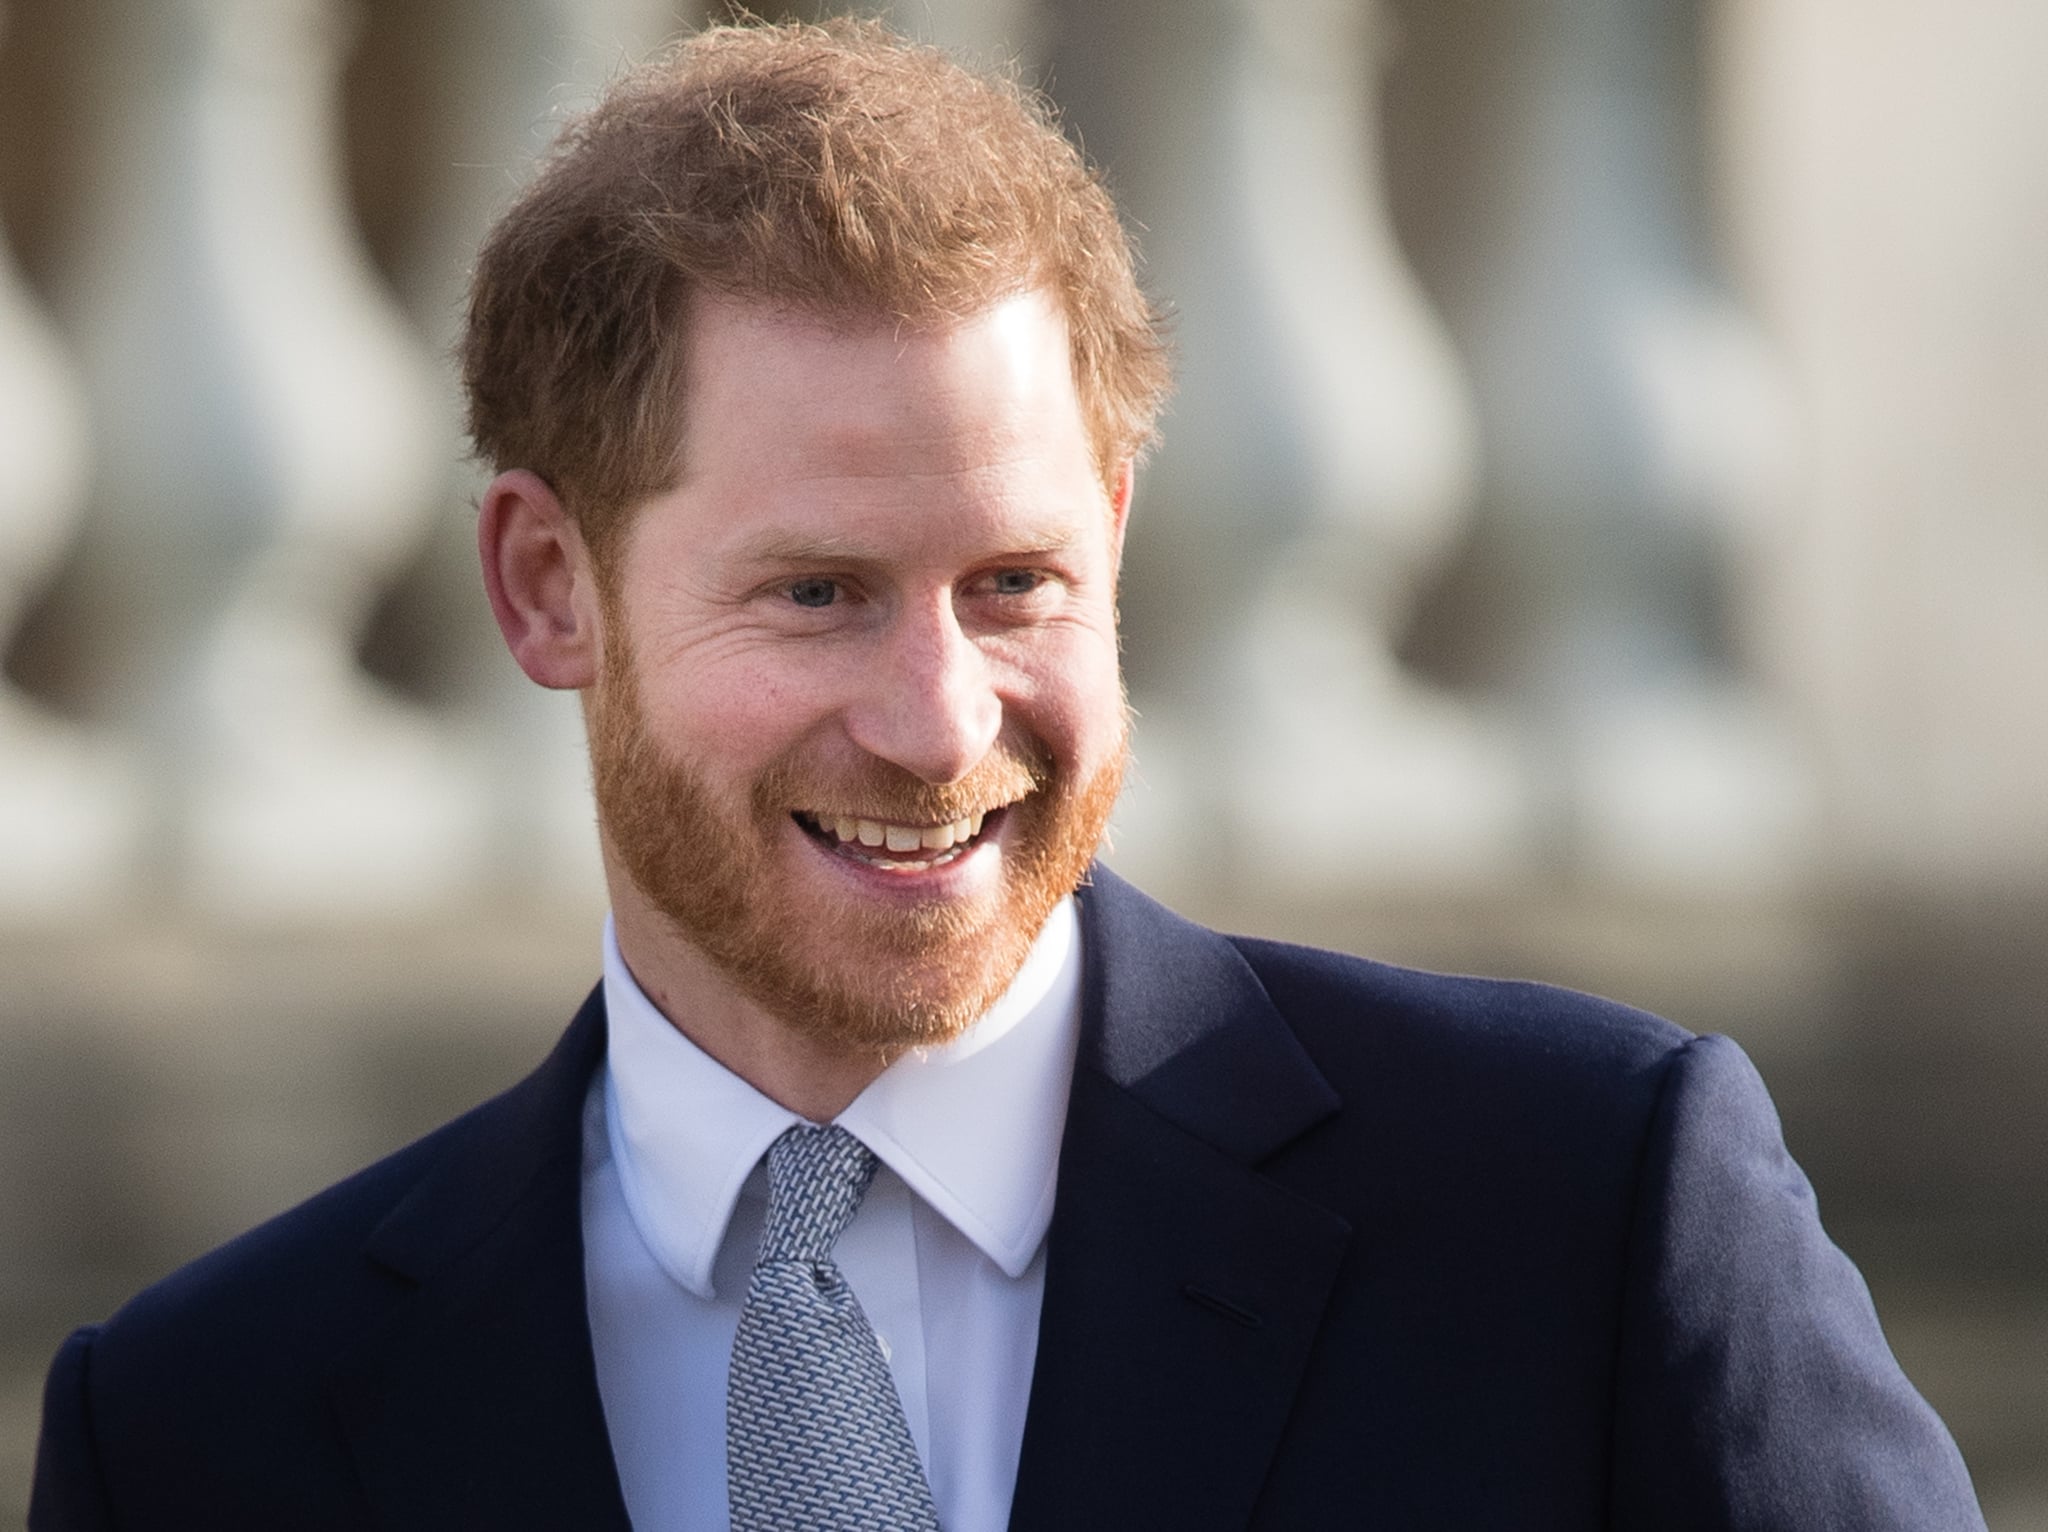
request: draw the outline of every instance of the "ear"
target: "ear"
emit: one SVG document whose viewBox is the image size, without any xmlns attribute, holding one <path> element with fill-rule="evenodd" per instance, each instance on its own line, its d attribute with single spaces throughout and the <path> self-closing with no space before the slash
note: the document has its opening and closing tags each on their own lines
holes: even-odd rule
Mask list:
<svg viewBox="0 0 2048 1532">
<path fill-rule="evenodd" d="M 599 609 L 594 568 L 579 529 L 546 482 L 528 470 L 513 470 L 494 477 L 479 503 L 478 544 L 484 581 L 493 613 L 510 652 L 527 676 L 538 684 L 555 689 L 581 689 L 595 682 L 599 650 Z"/>
<path fill-rule="evenodd" d="M 1112 496 L 1112 517 L 1111 540 L 1112 569 L 1119 572 L 1135 484 L 1135 460 L 1125 458 L 1118 471 Z"/>
</svg>

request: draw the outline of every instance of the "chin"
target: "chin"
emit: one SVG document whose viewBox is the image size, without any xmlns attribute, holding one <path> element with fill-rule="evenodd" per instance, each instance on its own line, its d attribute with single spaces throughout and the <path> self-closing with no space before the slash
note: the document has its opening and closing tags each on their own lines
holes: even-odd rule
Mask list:
<svg viewBox="0 0 2048 1532">
<path fill-rule="evenodd" d="M 992 893 L 978 897 L 863 908 L 851 900 L 834 900 L 831 911 L 795 912 L 782 929 L 798 934 L 785 943 L 725 954 L 720 964 L 730 979 L 792 1030 L 834 1048 L 895 1054 L 908 1048 L 940 1045 L 962 1034 L 1001 996 L 1023 963 L 1056 897 L 1018 908 L 1012 899 Z"/>
<path fill-rule="evenodd" d="M 884 977 L 865 967 L 851 971 L 815 956 L 782 972 L 756 970 L 731 976 L 785 1026 L 814 1042 L 838 1051 L 895 1056 L 909 1049 L 943 1045 L 966 1032 L 1007 987 L 1030 947 L 1025 939 L 1012 961 L 990 962 L 986 947 L 976 954 L 938 952 L 921 961 L 899 966 Z"/>
</svg>

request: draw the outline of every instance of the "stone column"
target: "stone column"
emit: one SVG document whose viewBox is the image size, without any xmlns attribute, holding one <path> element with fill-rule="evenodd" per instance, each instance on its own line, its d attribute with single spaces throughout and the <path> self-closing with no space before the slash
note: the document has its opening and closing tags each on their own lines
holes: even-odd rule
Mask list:
<svg viewBox="0 0 2048 1532">
<path fill-rule="evenodd" d="M 353 228 L 340 174 L 337 84 L 346 39 L 342 7 L 324 0 L 118 0 L 91 52 L 101 116 L 64 306 L 82 353 L 102 452 L 99 503 L 86 537 L 79 585 L 106 622 L 87 642 L 100 705 L 148 743 L 166 825 L 166 869 L 186 897 L 219 916 L 257 921 L 353 918 L 442 908 L 465 895 L 476 879 L 476 788 L 429 719 L 370 685 L 353 648 L 381 585 L 414 545 L 445 483 L 447 453 L 427 354 L 380 287 Z"/>
<path fill-rule="evenodd" d="M 1871 10 L 1845 0 L 1721 0 L 1716 61 L 1733 251 L 1794 366 L 1812 442 L 1800 500 L 1762 607 L 1764 643 L 1782 682 L 1818 725 L 1845 883 L 1860 893 L 2036 895 L 2048 879 L 2048 292 L 2048 107 L 2038 75 L 2048 51 L 2048 11 L 2028 0 L 1911 0 Z"/>
<path fill-rule="evenodd" d="M 1042 64 L 1048 37 L 1048 18 L 1039 0 L 892 0 L 882 9 L 890 25 L 907 35 L 964 53 L 969 59 L 984 63 L 1018 61 L 1029 71 Z"/>
<path fill-rule="evenodd" d="M 1395 244 L 1384 207 L 1377 114 L 1382 10 L 1353 0 L 1140 0 L 1108 7 L 1072 1 L 1056 7 L 1054 84 L 1090 152 L 1105 165 L 1149 257 L 1148 286 L 1176 307 L 1181 385 L 1155 466 L 1140 478 L 1125 601 L 1139 729 L 1140 779 L 1124 810 L 1125 851 L 1143 873 L 1172 883 L 1171 849 L 1191 847 L 1212 871 L 1227 859 L 1250 887 L 1320 896 L 1374 888 L 1491 885 L 1514 874 L 1523 845 L 1520 765 L 1502 734 L 1463 702 L 1421 686 L 1394 655 L 1412 603 L 1456 545 L 1465 524 L 1475 453 L 1469 402 L 1457 361 Z"/>
<path fill-rule="evenodd" d="M 396 256 L 402 300 L 442 357 L 431 419 L 451 467 L 442 496 L 446 507 L 406 594 L 419 640 L 408 666 L 455 721 L 469 749 L 489 768 L 485 783 L 493 882 L 523 899 L 570 912 L 602 907 L 603 895 L 581 715 L 576 697 L 535 688 L 514 666 L 493 623 L 478 578 L 473 510 L 488 473 L 468 458 L 459 381 L 448 358 L 459 333 L 470 265 L 481 241 L 566 119 L 589 105 L 606 79 L 700 17 L 700 6 L 666 0 L 442 0 L 428 11 L 396 7 L 387 18 L 396 43 L 429 59 L 432 99 L 417 103 L 421 144 L 411 169 L 420 181 L 409 201 L 425 214 L 402 234 Z"/>
<path fill-rule="evenodd" d="M 1800 882 L 1812 859 L 1812 783 L 1800 749 L 1757 677 L 1743 634 L 1745 561 L 1789 503 L 1792 411 L 1773 352 L 1716 268 L 1701 91 L 1700 0 L 1503 0 L 1446 13 L 1422 4 L 1407 12 L 1439 71 L 1414 86 L 1444 98 L 1429 175 L 1414 172 L 1415 189 L 1461 205 L 1436 270 L 1451 324 L 1471 365 L 1482 421 L 1487 486 L 1464 617 L 1476 667 L 1519 707 L 1541 769 L 1543 839 L 1551 868 L 1604 884 L 1682 894 L 1739 893 Z"/>
<path fill-rule="evenodd" d="M 60 721 L 0 675 L 0 909 L 0 924 L 66 919 L 103 909 L 128 890 L 142 819 L 141 791 L 129 764 L 110 742 Z M 4 653 L 29 604 L 68 548 L 84 510 L 90 459 L 84 399 L 68 352 L 15 270 L 4 240 L 0 238 L 0 653 Z"/>
</svg>

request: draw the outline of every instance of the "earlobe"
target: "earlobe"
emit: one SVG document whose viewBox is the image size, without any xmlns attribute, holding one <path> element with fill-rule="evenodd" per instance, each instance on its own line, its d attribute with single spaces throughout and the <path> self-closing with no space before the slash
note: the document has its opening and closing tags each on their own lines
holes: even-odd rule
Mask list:
<svg viewBox="0 0 2048 1532">
<path fill-rule="evenodd" d="M 510 652 L 527 676 L 540 685 L 558 689 L 580 689 L 593 683 L 597 666 L 597 608 L 593 569 L 579 530 L 547 483 L 529 470 L 513 470 L 494 477 L 479 503 L 478 544 L 484 582 L 494 615 Z"/>
</svg>

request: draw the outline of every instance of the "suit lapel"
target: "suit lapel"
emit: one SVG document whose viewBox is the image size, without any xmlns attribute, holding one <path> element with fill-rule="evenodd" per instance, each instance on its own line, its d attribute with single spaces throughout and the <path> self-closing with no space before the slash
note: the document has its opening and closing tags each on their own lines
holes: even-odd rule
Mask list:
<svg viewBox="0 0 2048 1532">
<path fill-rule="evenodd" d="M 1082 897 L 1086 973 L 1082 1045 L 1062 1148 L 1036 1368 L 1011 1523 L 1014 1532 L 1088 1525 L 1160 1525 L 1193 1532 L 1248 1523 L 1351 1232 L 1346 1222 L 1271 1182 L 1254 1167 L 1334 1111 L 1338 1102 L 1228 941 L 1179 919 L 1100 870 Z"/>
<path fill-rule="evenodd" d="M 587 1322 L 580 1207 L 582 1098 L 605 1045 L 602 1004 L 594 993 L 552 1055 L 535 1074 L 461 1125 L 464 1132 L 372 1237 L 366 1254 L 392 1276 L 397 1295 L 387 1321 L 359 1347 L 356 1365 L 333 1387 L 334 1402 L 370 1501 L 390 1529 L 542 1525 L 625 1531 L 628 1523 L 602 1413 Z"/>
</svg>

